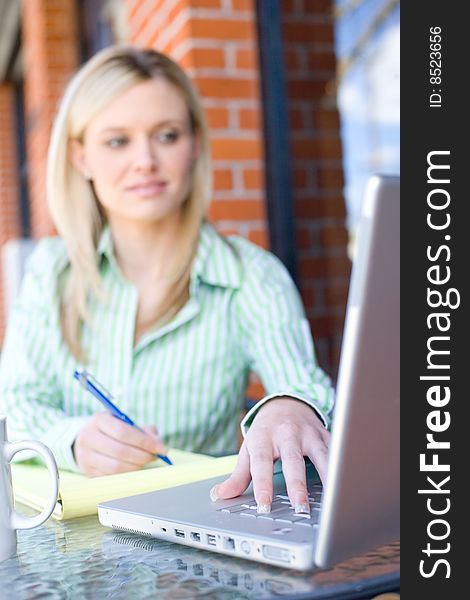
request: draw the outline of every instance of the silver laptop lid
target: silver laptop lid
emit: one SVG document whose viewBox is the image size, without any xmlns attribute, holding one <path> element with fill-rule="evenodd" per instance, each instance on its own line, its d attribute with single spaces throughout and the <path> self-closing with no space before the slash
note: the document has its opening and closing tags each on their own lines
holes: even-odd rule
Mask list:
<svg viewBox="0 0 470 600">
<path fill-rule="evenodd" d="M 400 421 L 399 407 L 400 281 L 400 222 L 399 177 L 373 176 L 367 184 L 357 242 L 356 256 L 353 263 L 337 385 L 337 401 L 333 423 L 327 481 L 325 486 L 318 542 L 314 560 L 318 566 L 327 567 L 349 556 L 399 538 L 399 506 L 400 492 L 399 459 Z"/>
</svg>

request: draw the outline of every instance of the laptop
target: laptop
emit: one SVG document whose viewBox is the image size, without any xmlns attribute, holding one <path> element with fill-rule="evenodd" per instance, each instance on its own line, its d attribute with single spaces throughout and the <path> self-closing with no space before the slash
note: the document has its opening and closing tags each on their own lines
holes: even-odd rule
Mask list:
<svg viewBox="0 0 470 600">
<path fill-rule="evenodd" d="M 296 515 L 289 503 L 280 465 L 275 464 L 273 505 L 270 515 L 258 515 L 251 487 L 240 497 L 212 503 L 208 491 L 225 476 L 105 502 L 98 505 L 98 516 L 102 525 L 109 527 L 273 565 L 305 571 L 314 567 L 327 568 L 343 560 L 399 539 L 400 459 L 399 368 L 400 319 L 399 314 L 400 283 L 399 256 L 400 222 L 399 177 L 374 175 L 367 183 L 357 238 L 350 285 L 336 391 L 337 397 L 329 451 L 327 481 L 323 488 L 313 466 L 307 461 L 307 477 L 311 508 L 311 515 Z"/>
</svg>

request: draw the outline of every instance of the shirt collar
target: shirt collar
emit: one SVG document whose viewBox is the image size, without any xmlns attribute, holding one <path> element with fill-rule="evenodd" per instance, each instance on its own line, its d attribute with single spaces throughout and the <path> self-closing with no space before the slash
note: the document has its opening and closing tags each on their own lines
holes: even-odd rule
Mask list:
<svg viewBox="0 0 470 600">
<path fill-rule="evenodd" d="M 235 248 L 220 235 L 212 225 L 207 222 L 203 222 L 200 231 L 198 245 L 192 269 L 191 280 L 198 279 L 210 285 L 224 287 L 239 288 L 242 280 L 241 269 L 241 261 Z M 108 260 L 115 262 L 114 247 L 110 228 L 106 224 L 101 234 L 97 249 L 99 255 L 106 256 Z"/>
<path fill-rule="evenodd" d="M 237 254 L 237 250 L 226 240 L 221 236 L 211 224 L 204 222 L 201 227 L 199 238 L 198 246 L 192 269 L 192 278 L 197 277 L 205 283 L 215 286 L 230 287 L 236 289 L 240 287 L 242 278 L 241 271 L 241 261 Z"/>
<path fill-rule="evenodd" d="M 110 229 L 108 225 L 105 225 L 103 229 L 98 243 L 97 250 L 99 255 L 104 255 L 110 260 L 114 260 L 114 247 Z"/>
</svg>

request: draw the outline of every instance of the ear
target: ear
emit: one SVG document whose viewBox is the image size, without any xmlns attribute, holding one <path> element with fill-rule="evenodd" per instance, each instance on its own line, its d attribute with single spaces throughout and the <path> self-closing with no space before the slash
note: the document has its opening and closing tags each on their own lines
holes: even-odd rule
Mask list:
<svg viewBox="0 0 470 600">
<path fill-rule="evenodd" d="M 91 179 L 90 171 L 89 170 L 85 158 L 85 153 L 83 144 L 79 140 L 73 139 L 68 142 L 68 149 L 69 159 L 74 167 L 87 179 Z"/>
</svg>

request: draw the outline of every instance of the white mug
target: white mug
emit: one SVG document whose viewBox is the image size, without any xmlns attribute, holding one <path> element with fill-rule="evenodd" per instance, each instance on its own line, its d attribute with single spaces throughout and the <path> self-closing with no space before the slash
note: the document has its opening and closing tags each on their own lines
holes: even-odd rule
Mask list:
<svg viewBox="0 0 470 600">
<path fill-rule="evenodd" d="M 6 418 L 0 414 L 0 561 L 16 555 L 17 543 L 16 530 L 34 528 L 45 522 L 53 512 L 58 498 L 58 470 L 53 454 L 43 443 L 35 441 L 23 441 L 11 443 L 7 441 Z M 10 465 L 11 458 L 21 450 L 31 450 L 39 454 L 44 461 L 50 474 L 51 490 L 49 499 L 43 511 L 34 517 L 28 517 L 18 514 L 14 509 L 14 505 Z"/>
</svg>

